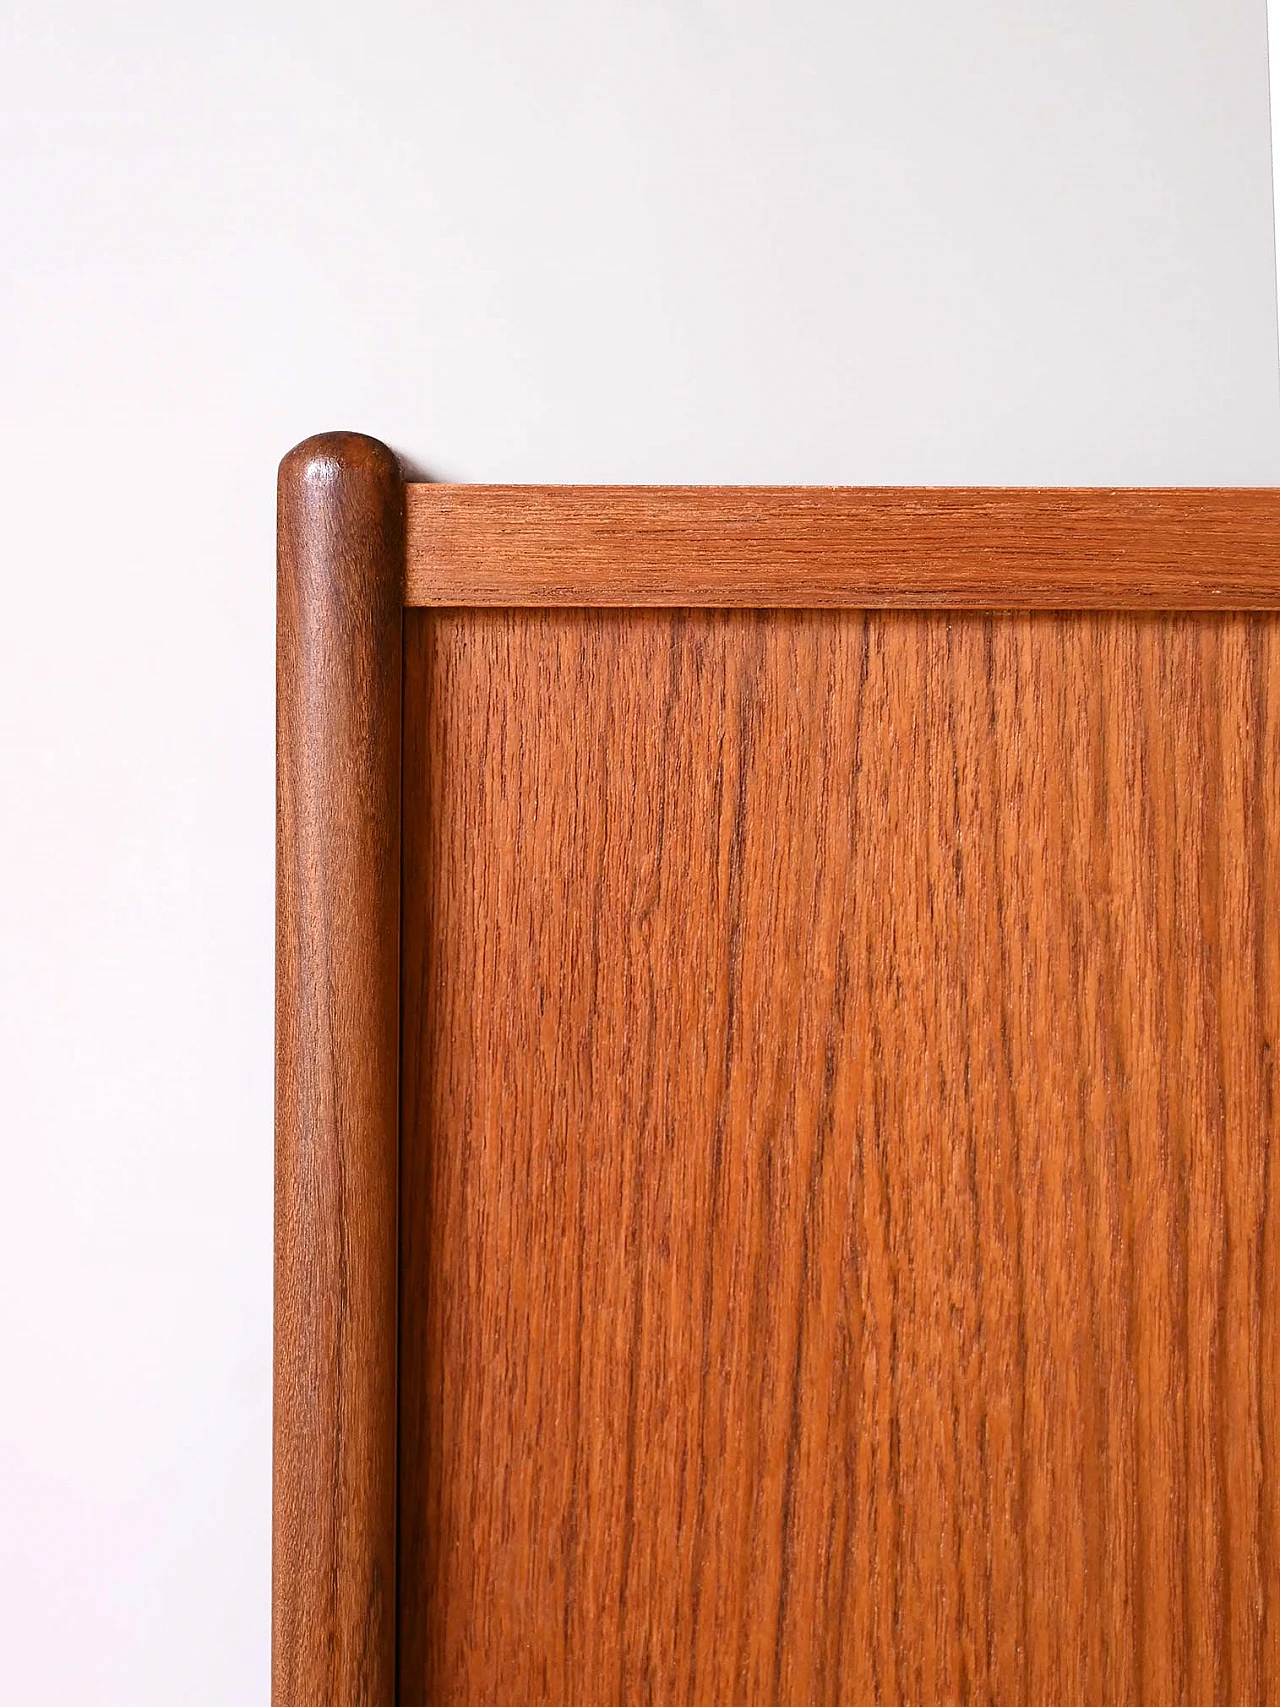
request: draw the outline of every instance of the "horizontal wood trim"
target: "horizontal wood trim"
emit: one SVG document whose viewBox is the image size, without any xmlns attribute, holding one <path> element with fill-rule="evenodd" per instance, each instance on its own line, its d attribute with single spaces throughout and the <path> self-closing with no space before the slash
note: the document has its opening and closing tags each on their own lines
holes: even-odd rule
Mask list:
<svg viewBox="0 0 1280 1707">
<path fill-rule="evenodd" d="M 642 606 L 1280 609 L 1280 490 L 1269 488 L 1140 489 L 496 486 L 412 483 L 407 486 L 407 605 Z"/>
</svg>

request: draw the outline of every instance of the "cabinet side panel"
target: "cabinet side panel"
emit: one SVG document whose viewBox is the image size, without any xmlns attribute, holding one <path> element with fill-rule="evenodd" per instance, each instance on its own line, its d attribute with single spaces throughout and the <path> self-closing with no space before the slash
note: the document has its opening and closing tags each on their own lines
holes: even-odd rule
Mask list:
<svg viewBox="0 0 1280 1707">
<path fill-rule="evenodd" d="M 399 1610 L 401 1707 L 438 1702 L 884 1702 L 1263 1703 L 1280 1693 L 1275 1049 L 1280 1028 L 1280 624 L 1264 617 L 853 612 L 474 610 L 408 614 L 406 632 Z"/>
</svg>

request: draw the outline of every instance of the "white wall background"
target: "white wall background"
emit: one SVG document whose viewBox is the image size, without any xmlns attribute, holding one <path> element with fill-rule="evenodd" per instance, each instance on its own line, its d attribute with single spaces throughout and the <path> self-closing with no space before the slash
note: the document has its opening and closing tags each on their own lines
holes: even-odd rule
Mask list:
<svg viewBox="0 0 1280 1707">
<path fill-rule="evenodd" d="M 0 15 L 2 607 L 0 666 L 0 1699 L 27 1707 L 267 1701 L 271 1109 L 273 472 L 291 441 L 331 425 L 374 431 L 440 475 L 473 479 L 1277 483 L 1280 475 L 1264 0 L 920 0 L 908 5 L 653 0 L 607 5 L 226 0 L 217 6 L 6 0 Z"/>
</svg>

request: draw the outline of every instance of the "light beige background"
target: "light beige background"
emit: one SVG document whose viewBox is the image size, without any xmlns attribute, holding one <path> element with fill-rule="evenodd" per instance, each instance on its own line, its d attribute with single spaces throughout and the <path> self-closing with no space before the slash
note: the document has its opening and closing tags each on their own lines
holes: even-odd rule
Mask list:
<svg viewBox="0 0 1280 1707">
<path fill-rule="evenodd" d="M 265 1703 L 267 1697 L 271 1107 L 273 470 L 291 441 L 332 425 L 378 432 L 435 472 L 464 479 L 670 481 L 1277 482 L 1280 454 L 1264 0 L 917 0 L 907 3 L 449 4 L 8 0 L 0 8 L 0 368 L 4 394 L 0 761 L 0 1699 L 23 1707 Z"/>
</svg>

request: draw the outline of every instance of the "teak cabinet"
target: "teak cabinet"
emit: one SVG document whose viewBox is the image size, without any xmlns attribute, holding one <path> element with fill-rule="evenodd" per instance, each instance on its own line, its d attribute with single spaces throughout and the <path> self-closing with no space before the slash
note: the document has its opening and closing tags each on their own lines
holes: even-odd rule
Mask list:
<svg viewBox="0 0 1280 1707">
<path fill-rule="evenodd" d="M 325 435 L 286 457 L 280 479 L 278 1088 L 274 1633 L 274 1707 L 796 1703 L 1186 1704 L 1261 1707 L 1280 1699 L 1280 1146 L 1280 496 L 1276 492 L 498 488 L 405 484 L 390 451 L 357 435 Z"/>
</svg>

